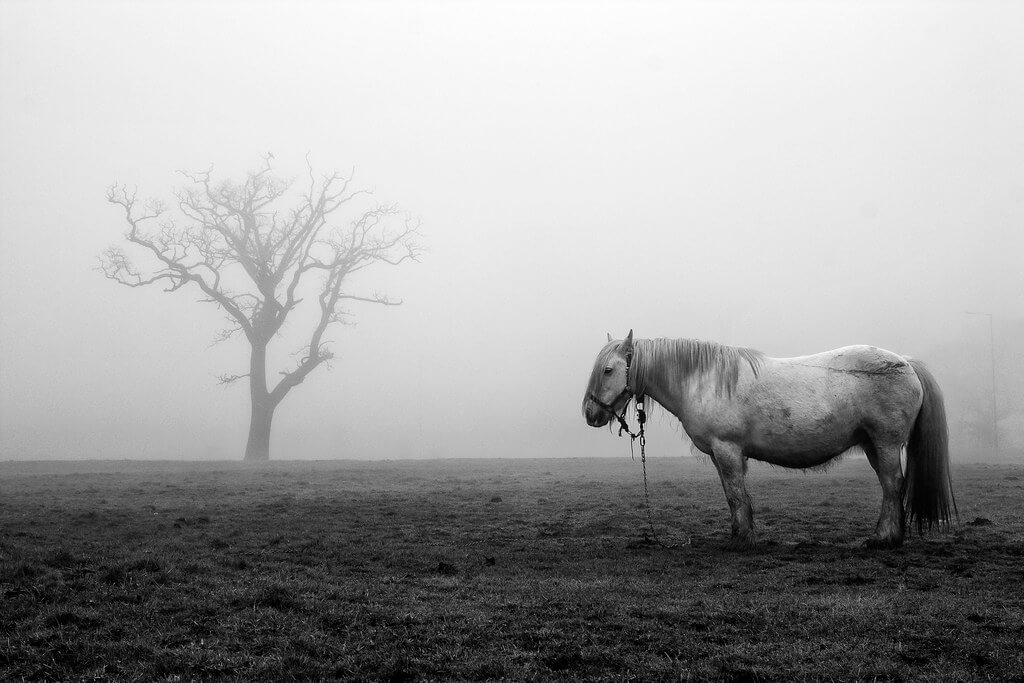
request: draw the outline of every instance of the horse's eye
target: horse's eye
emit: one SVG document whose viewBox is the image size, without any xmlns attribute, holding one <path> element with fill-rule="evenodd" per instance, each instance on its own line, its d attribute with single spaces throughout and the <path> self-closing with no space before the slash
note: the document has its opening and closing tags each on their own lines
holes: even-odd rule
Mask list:
<svg viewBox="0 0 1024 683">
<path fill-rule="evenodd" d="M 604 370 L 604 374 L 611 374 L 612 372 L 612 368 L 610 367 L 605 367 Z"/>
</svg>

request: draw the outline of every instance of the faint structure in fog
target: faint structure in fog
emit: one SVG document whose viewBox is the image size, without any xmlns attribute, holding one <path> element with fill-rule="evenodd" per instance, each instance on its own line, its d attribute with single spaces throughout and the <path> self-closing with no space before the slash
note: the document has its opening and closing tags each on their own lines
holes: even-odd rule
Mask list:
<svg viewBox="0 0 1024 683">
<path fill-rule="evenodd" d="M 397 230 L 388 226 L 400 213 L 394 205 L 378 205 L 359 212 L 346 229 L 327 225 L 335 212 L 352 199 L 367 192 L 349 189 L 352 178 L 335 173 L 317 178 L 309 165 L 308 185 L 297 206 L 287 209 L 278 205 L 291 184 L 272 174 L 271 153 L 266 154 L 262 169 L 249 173 L 241 183 L 213 179 L 211 171 L 183 174 L 192 182 L 175 194 L 184 221 L 180 226 L 167 216 L 165 204 L 155 199 L 140 205 L 135 192 L 116 185 L 109 188 L 107 200 L 122 207 L 129 228 L 124 238 L 145 251 L 156 266 L 139 270 L 119 247 L 109 247 L 102 256 L 102 270 L 107 277 L 132 288 L 161 282 L 171 293 L 193 283 L 205 296 L 202 301 L 216 304 L 226 312 L 231 325 L 217 336 L 220 342 L 242 331 L 251 347 L 248 373 L 221 375 L 220 382 L 231 383 L 248 376 L 251 396 L 251 423 L 245 453 L 245 460 L 269 460 L 271 425 L 275 409 L 290 391 L 315 369 L 334 358 L 323 337 L 327 328 L 349 314 L 339 306 L 344 301 L 360 301 L 392 306 L 399 303 L 378 292 L 361 296 L 345 289 L 347 276 L 376 263 L 397 265 L 407 260 L 418 260 L 417 225 L 405 216 Z M 302 300 L 307 277 L 322 277 L 315 295 L 319 307 L 310 336 L 296 355 L 301 359 L 271 387 L 266 380 L 267 347 Z"/>
<path fill-rule="evenodd" d="M 965 311 L 967 315 L 983 316 L 988 318 L 989 328 L 989 344 L 991 371 L 991 381 L 992 429 L 993 451 L 997 457 L 999 453 L 999 438 L 997 392 L 996 373 L 994 331 L 993 315 L 987 312 Z"/>
</svg>

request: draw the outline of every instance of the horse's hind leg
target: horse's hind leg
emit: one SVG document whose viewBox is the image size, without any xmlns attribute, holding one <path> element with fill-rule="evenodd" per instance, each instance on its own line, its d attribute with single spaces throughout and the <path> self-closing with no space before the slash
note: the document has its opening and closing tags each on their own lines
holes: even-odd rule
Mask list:
<svg viewBox="0 0 1024 683">
<path fill-rule="evenodd" d="M 904 479 L 900 460 L 901 452 L 901 444 L 892 444 L 868 442 L 862 444 L 871 465 L 877 474 L 883 493 L 880 516 L 874 534 L 865 544 L 870 548 L 888 548 L 901 546 L 904 538 L 905 522 L 903 503 L 903 495 Z"/>
<path fill-rule="evenodd" d="M 712 459 L 718 471 L 730 509 L 732 518 L 732 534 L 729 548 L 737 550 L 745 550 L 754 546 L 755 539 L 751 501 L 745 486 L 745 477 L 746 463 L 740 447 L 732 443 L 719 441 L 714 443 L 712 449 Z"/>
</svg>

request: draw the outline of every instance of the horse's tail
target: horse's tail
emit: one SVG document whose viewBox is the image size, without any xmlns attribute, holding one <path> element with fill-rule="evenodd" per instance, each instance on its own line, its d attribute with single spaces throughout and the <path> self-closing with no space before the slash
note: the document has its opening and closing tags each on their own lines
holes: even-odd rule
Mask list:
<svg viewBox="0 0 1024 683">
<path fill-rule="evenodd" d="M 919 534 L 935 525 L 941 530 L 951 525 L 951 516 L 958 516 L 949 470 L 948 434 L 944 402 L 941 391 L 934 377 L 921 361 L 914 359 L 907 359 L 921 382 L 923 393 L 923 401 L 910 435 L 907 445 L 906 483 L 904 493 L 904 505 L 910 524 L 916 519 Z"/>
</svg>

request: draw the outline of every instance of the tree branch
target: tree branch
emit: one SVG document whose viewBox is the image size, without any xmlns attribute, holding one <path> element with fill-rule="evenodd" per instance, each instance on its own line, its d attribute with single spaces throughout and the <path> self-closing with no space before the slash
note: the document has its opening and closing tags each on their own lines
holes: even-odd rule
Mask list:
<svg viewBox="0 0 1024 683">
<path fill-rule="evenodd" d="M 246 377 L 250 377 L 251 376 L 250 372 L 245 374 L 223 374 L 218 376 L 218 383 L 225 386 L 229 385 L 237 381 Z"/>
</svg>

